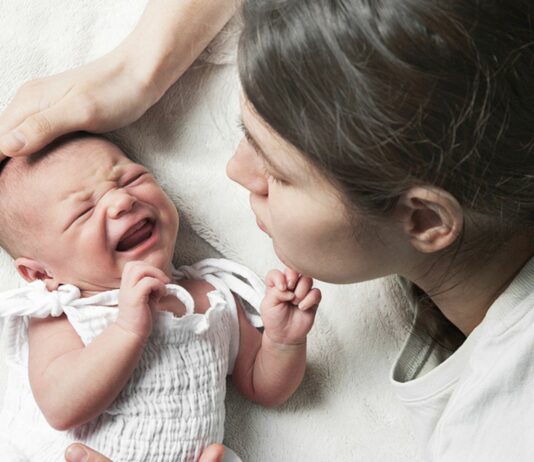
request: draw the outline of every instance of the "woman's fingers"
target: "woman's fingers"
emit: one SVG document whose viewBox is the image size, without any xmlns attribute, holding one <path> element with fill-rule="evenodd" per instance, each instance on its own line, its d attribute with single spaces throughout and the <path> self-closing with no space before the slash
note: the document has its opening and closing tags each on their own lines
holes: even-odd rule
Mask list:
<svg viewBox="0 0 534 462">
<path fill-rule="evenodd" d="M 79 443 L 74 443 L 68 447 L 65 453 L 65 462 L 111 462 L 111 460 L 99 453 Z M 209 459 L 204 462 L 211 462 L 211 460 Z M 218 461 L 217 459 L 213 459 L 214 461 Z"/>
<path fill-rule="evenodd" d="M 59 74 L 56 78 L 38 79 L 27 82 L 20 87 L 12 101 L 0 115 L 0 153 L 11 156 L 26 155 L 43 147 L 56 137 L 68 132 L 73 127 L 78 126 L 80 110 L 77 104 L 69 104 L 65 102 L 72 87 L 67 82 L 63 82 L 63 74 Z"/>
<path fill-rule="evenodd" d="M 159 93 L 142 78 L 142 72 L 129 60 L 130 54 L 119 47 L 107 55 L 85 65 L 48 77 L 31 81 L 22 86 L 6 109 L 0 115 L 0 157 L 29 155 L 37 151 L 58 137 L 69 132 L 81 130 L 100 133 L 116 129 L 132 122 L 137 119 L 158 99 Z"/>
<path fill-rule="evenodd" d="M 80 443 L 74 443 L 68 447 L 65 453 L 65 462 L 111 462 L 111 460 L 90 448 Z M 224 446 L 221 444 L 212 444 L 204 450 L 198 462 L 222 462 L 224 457 Z"/>
<path fill-rule="evenodd" d="M 22 123 L 0 138 L 0 152 L 11 157 L 26 155 L 31 152 L 35 152 L 42 148 L 58 137 L 74 129 L 77 125 L 75 120 L 73 120 L 72 115 L 67 116 L 66 114 L 72 114 L 61 105 L 57 105 L 49 109 L 32 114 L 22 121 Z"/>
<path fill-rule="evenodd" d="M 224 446 L 220 444 L 212 444 L 205 449 L 202 454 L 198 462 L 222 462 L 224 457 Z"/>
</svg>

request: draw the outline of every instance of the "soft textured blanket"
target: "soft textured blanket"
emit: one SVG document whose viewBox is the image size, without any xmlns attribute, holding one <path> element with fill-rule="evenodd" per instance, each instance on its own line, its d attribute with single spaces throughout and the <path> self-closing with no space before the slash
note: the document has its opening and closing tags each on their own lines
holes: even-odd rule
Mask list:
<svg viewBox="0 0 534 462">
<path fill-rule="evenodd" d="M 227 399 L 226 443 L 237 451 L 246 462 L 323 461 L 417 461 L 416 448 L 404 410 L 396 401 L 389 386 L 389 368 L 406 333 L 383 280 L 366 284 L 338 287 L 321 284 L 323 300 L 309 343 L 309 367 L 303 385 L 287 404 L 277 409 L 266 409 L 245 401 L 230 387 Z M 235 65 L 235 35 L 238 25 L 234 20 L 215 42 L 208 53 L 138 122 L 113 134 L 132 156 L 152 169 L 176 203 L 182 218 L 176 262 L 187 263 L 205 256 L 223 255 L 247 265 L 262 276 L 270 267 L 281 266 L 271 248 L 269 239 L 258 230 L 248 206 L 248 194 L 225 177 L 225 165 L 240 137 L 237 127 L 239 86 Z M 95 58 L 114 47 L 133 27 L 143 10 L 147 0 L 0 0 L 0 110 L 5 107 L 20 84 L 31 78 L 55 73 Z M 2 253 L 0 260 L 0 290 L 22 284 L 13 269 L 10 259 Z"/>
</svg>

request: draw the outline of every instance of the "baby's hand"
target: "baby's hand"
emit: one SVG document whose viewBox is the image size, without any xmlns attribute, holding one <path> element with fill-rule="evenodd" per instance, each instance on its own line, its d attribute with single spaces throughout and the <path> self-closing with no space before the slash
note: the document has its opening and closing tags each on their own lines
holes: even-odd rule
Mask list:
<svg viewBox="0 0 534 462">
<path fill-rule="evenodd" d="M 138 261 L 129 262 L 124 266 L 119 294 L 119 312 L 117 324 L 123 328 L 145 339 L 149 336 L 152 330 L 152 313 L 159 298 L 166 293 L 165 284 L 169 283 L 170 281 L 163 271 L 146 263 Z"/>
<path fill-rule="evenodd" d="M 313 280 L 290 269 L 286 269 L 285 274 L 278 270 L 271 270 L 266 277 L 267 290 L 266 295 L 261 305 L 261 312 L 264 325 L 264 333 L 273 341 L 280 344 L 293 345 L 304 343 L 305 339 L 313 324 L 317 307 L 321 299 L 320 289 L 312 288 Z"/>
</svg>

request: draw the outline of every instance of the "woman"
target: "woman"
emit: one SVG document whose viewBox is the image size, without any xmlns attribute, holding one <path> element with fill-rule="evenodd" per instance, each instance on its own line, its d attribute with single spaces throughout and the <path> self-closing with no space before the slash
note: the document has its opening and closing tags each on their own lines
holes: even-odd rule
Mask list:
<svg viewBox="0 0 534 462">
<path fill-rule="evenodd" d="M 240 43 L 239 68 L 244 91 L 242 110 L 245 137 L 228 166 L 228 175 L 250 191 L 251 205 L 260 227 L 271 236 L 275 251 L 282 261 L 300 272 L 333 283 L 357 282 L 398 273 L 416 309 L 414 328 L 394 367 L 392 379 L 396 392 L 413 415 L 426 460 L 531 460 L 534 446 L 519 435 L 532 424 L 530 392 L 534 379 L 531 361 L 534 295 L 534 164 L 532 127 L 534 123 L 532 69 L 534 65 L 532 8 L 527 1 L 498 2 L 412 0 L 408 2 L 349 0 L 326 2 L 322 0 L 250 0 L 245 7 L 245 27 Z"/>
</svg>

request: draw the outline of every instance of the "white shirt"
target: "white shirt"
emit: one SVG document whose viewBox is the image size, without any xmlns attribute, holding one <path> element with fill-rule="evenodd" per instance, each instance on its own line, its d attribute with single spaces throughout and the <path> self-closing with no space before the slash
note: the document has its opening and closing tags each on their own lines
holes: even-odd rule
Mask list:
<svg viewBox="0 0 534 462">
<path fill-rule="evenodd" d="M 423 340 L 420 334 L 411 333 L 392 370 L 391 380 L 398 397 L 411 413 L 418 436 L 423 444 L 424 461 L 455 462 L 481 461 L 518 462 L 534 460 L 534 259 L 533 257 L 492 305 L 483 320 L 456 351 L 449 356 L 435 344 Z"/>
</svg>

